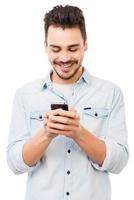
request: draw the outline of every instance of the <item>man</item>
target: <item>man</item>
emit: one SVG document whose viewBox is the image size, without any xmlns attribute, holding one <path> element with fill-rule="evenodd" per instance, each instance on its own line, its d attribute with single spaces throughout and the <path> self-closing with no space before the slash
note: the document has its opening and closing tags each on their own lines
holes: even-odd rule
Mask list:
<svg viewBox="0 0 134 200">
<path fill-rule="evenodd" d="M 109 176 L 109 172 L 114 173 L 120 173 L 128 161 L 128 155 L 127 134 L 125 122 L 124 105 L 123 96 L 119 87 L 112 83 L 95 77 L 89 74 L 88 70 L 82 66 L 83 57 L 87 47 L 87 38 L 84 17 L 82 12 L 78 7 L 68 6 L 57 6 L 47 13 L 44 18 L 45 26 L 45 41 L 46 51 L 53 70 L 44 78 L 25 85 L 16 92 L 13 105 L 11 125 L 7 155 L 8 164 L 15 174 L 20 174 L 28 171 L 28 177 L 26 195 L 25 200 L 45 200 L 43 199 L 58 200 L 68 199 L 75 200 L 110 200 L 111 196 Z M 51 110 L 51 104 L 55 102 L 68 104 L 69 110 L 57 109 Z"/>
</svg>

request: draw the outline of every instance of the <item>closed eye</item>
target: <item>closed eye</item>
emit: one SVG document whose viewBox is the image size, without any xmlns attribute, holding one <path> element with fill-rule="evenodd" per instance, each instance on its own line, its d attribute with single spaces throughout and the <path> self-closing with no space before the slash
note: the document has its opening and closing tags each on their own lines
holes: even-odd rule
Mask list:
<svg viewBox="0 0 134 200">
<path fill-rule="evenodd" d="M 69 49 L 69 51 L 74 52 L 75 52 L 79 49 L 77 48 L 73 49 L 75 48 L 71 49 Z"/>
<path fill-rule="evenodd" d="M 54 52 L 59 52 L 60 50 L 60 48 L 52 48 L 51 50 Z"/>
<path fill-rule="evenodd" d="M 60 51 L 60 49 L 52 49 L 53 53 L 54 51 L 55 53 Z"/>
</svg>

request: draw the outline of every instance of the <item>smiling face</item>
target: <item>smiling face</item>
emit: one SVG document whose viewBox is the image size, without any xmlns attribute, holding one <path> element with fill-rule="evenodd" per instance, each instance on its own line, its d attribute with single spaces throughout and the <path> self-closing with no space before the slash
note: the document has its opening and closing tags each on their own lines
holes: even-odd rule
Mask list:
<svg viewBox="0 0 134 200">
<path fill-rule="evenodd" d="M 82 69 L 81 65 L 83 60 L 84 55 L 84 51 L 88 48 L 86 42 L 84 43 L 81 33 L 79 29 L 80 28 L 67 28 L 63 29 L 60 27 L 55 27 L 51 25 L 48 30 L 48 32 L 46 40 L 46 51 L 48 55 L 48 58 L 53 68 L 52 81 L 63 84 L 72 83 L 73 83 L 78 80 L 82 73 Z"/>
</svg>

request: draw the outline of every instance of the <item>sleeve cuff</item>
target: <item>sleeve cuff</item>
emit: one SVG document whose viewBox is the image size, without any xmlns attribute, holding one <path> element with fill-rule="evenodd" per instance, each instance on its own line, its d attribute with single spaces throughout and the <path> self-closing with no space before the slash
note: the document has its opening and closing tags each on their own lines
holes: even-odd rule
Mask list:
<svg viewBox="0 0 134 200">
<path fill-rule="evenodd" d="M 20 141 L 22 142 L 18 142 L 14 145 L 8 150 L 8 162 L 9 166 L 11 169 L 15 174 L 19 174 L 23 173 L 28 172 L 28 173 L 31 172 L 37 168 L 37 167 L 40 163 L 41 162 L 37 162 L 34 166 L 31 166 L 31 167 L 26 164 L 23 159 L 22 154 L 23 145 L 24 145 L 26 141 Z"/>
<path fill-rule="evenodd" d="M 106 156 L 102 165 L 103 166 L 100 166 L 96 163 L 92 161 L 91 162 L 92 166 L 96 169 L 105 172 L 110 172 L 115 174 L 120 173 L 122 169 L 123 169 L 126 164 L 128 160 L 128 150 L 127 146 L 124 145 L 116 142 L 113 138 L 109 138 L 103 137 L 104 138 L 99 138 L 104 141 L 106 145 Z"/>
<path fill-rule="evenodd" d="M 106 144 L 106 156 L 102 165 L 101 166 L 93 161 L 91 159 L 91 163 L 94 168 L 101 171 L 108 172 L 109 172 L 109 171 L 111 167 L 110 168 L 111 164 L 111 145 L 113 145 L 113 141 L 112 143 L 109 139 L 108 141 L 105 137 L 101 137 L 103 138 L 99 138 Z"/>
</svg>

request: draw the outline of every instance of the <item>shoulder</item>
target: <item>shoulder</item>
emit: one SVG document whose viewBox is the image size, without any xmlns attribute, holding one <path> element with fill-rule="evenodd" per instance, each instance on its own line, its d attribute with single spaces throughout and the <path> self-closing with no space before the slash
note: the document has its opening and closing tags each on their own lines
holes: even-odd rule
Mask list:
<svg viewBox="0 0 134 200">
<path fill-rule="evenodd" d="M 124 102 L 124 95 L 121 88 L 115 83 L 108 80 L 102 79 L 91 75 L 91 85 L 94 89 L 94 90 L 98 95 L 103 97 L 105 100 L 105 96 L 107 100 L 108 98 L 111 103 L 112 105 L 115 101 L 115 103 L 120 102 Z"/>
<path fill-rule="evenodd" d="M 43 87 L 43 85 L 45 82 L 46 78 L 44 77 L 33 81 L 28 82 L 23 85 L 16 90 L 16 95 L 20 95 L 33 94 L 41 91 Z"/>
<path fill-rule="evenodd" d="M 98 89 L 102 92 L 109 92 L 111 91 L 122 92 L 121 88 L 120 87 L 120 86 L 113 82 L 108 80 L 102 79 L 92 75 L 90 75 L 91 85 L 97 89 Z"/>
</svg>

